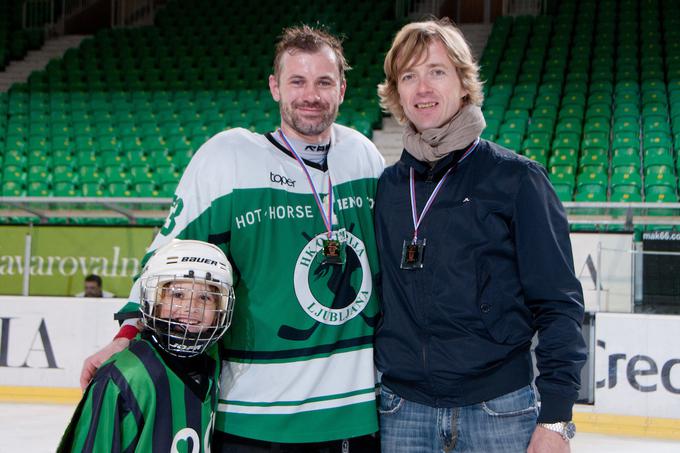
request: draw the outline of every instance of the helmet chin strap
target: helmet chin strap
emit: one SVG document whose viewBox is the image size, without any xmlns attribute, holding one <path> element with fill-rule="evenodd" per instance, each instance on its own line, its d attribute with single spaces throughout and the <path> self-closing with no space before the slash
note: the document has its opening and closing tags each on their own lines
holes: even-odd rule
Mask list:
<svg viewBox="0 0 680 453">
<path fill-rule="evenodd" d="M 185 324 L 176 322 L 171 319 L 165 318 L 154 318 L 153 323 L 154 328 L 151 331 L 151 336 L 156 343 L 169 354 L 180 357 L 191 357 L 201 353 L 213 342 L 211 341 L 217 334 L 215 327 L 208 327 L 196 332 L 191 332 Z"/>
</svg>

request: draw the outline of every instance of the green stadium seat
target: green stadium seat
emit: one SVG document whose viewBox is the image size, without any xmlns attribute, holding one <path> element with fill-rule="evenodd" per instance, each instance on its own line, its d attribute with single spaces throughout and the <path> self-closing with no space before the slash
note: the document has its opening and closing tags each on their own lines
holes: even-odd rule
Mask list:
<svg viewBox="0 0 680 453">
<path fill-rule="evenodd" d="M 576 183 L 577 188 L 584 185 L 595 184 L 601 185 L 606 187 L 608 183 L 608 174 L 599 167 L 589 166 L 580 173 L 577 178 Z"/>
<path fill-rule="evenodd" d="M 640 111 L 638 107 L 636 102 L 620 102 L 617 100 L 616 106 L 614 112 L 614 116 L 615 120 L 621 117 L 636 117 L 640 115 Z"/>
<path fill-rule="evenodd" d="M 81 182 L 80 187 L 82 196 L 87 197 L 100 197 L 105 196 L 100 182 Z"/>
<path fill-rule="evenodd" d="M 595 116 L 591 117 L 587 117 L 585 121 L 584 130 L 585 133 L 604 133 L 608 134 L 610 130 L 609 119 L 599 116 Z"/>
<path fill-rule="evenodd" d="M 501 145 L 511 150 L 516 151 L 521 149 L 522 138 L 522 134 L 518 132 L 507 132 L 499 137 L 498 142 Z"/>
<path fill-rule="evenodd" d="M 660 103 L 656 103 L 649 103 L 643 106 L 642 114 L 643 118 L 654 115 L 667 115 L 667 108 L 665 104 Z"/>
<path fill-rule="evenodd" d="M 484 131 L 484 133 L 490 136 L 497 136 L 499 131 L 500 125 L 500 120 L 499 120 L 495 118 L 486 118 L 486 127 Z"/>
<path fill-rule="evenodd" d="M 671 147 L 671 141 L 670 136 L 663 132 L 650 132 L 646 133 L 643 139 L 643 149 L 654 148 L 662 148 L 666 149 L 670 151 Z"/>
<path fill-rule="evenodd" d="M 537 162 L 543 166 L 543 167 L 547 167 L 548 161 L 548 151 L 546 148 L 529 146 L 523 149 L 523 155 L 528 158 Z"/>
<path fill-rule="evenodd" d="M 665 135 L 670 142 L 671 129 L 671 125 L 665 117 L 659 116 L 652 116 L 645 118 L 644 123 L 642 129 L 645 136 L 653 133 L 657 133 Z"/>
<path fill-rule="evenodd" d="M 622 185 L 612 186 L 612 190 L 610 200 L 612 202 L 638 202 L 642 201 L 642 196 L 641 191 L 639 186 L 631 185 Z"/>
<path fill-rule="evenodd" d="M 549 178 L 553 185 L 560 184 L 565 184 L 569 185 L 573 188 L 575 184 L 576 179 L 575 172 L 575 167 L 563 165 L 558 165 L 554 166 L 551 166 L 549 170 Z"/>
<path fill-rule="evenodd" d="M 603 202 L 607 201 L 607 193 L 606 186 L 599 184 L 583 184 L 578 187 L 575 195 L 574 200 L 578 202 Z"/>
<path fill-rule="evenodd" d="M 642 186 L 642 180 L 639 167 L 634 165 L 623 165 L 612 168 L 612 175 L 611 184 L 613 188 L 619 185 L 633 185 L 639 188 Z"/>
<path fill-rule="evenodd" d="M 526 121 L 523 119 L 507 119 L 500 127 L 499 135 L 503 136 L 509 133 L 519 133 L 521 139 L 526 131 Z"/>
<path fill-rule="evenodd" d="M 46 197 L 50 195 L 50 192 L 48 183 L 44 181 L 29 181 L 27 187 L 27 195 L 37 197 Z"/>
<path fill-rule="evenodd" d="M 609 146 L 609 134 L 607 128 L 607 132 L 592 131 L 584 133 L 583 139 L 581 145 L 581 150 L 587 150 L 592 149 L 603 150 L 606 152 Z"/>
<path fill-rule="evenodd" d="M 566 147 L 559 147 L 557 148 L 553 148 L 552 154 L 550 155 L 549 162 L 549 166 L 564 166 L 577 167 L 577 160 L 578 152 L 576 148 Z"/>
<path fill-rule="evenodd" d="M 554 188 L 557 195 L 561 202 L 568 202 L 572 201 L 573 197 L 573 186 L 566 184 L 557 184 L 553 183 Z"/>
<path fill-rule="evenodd" d="M 532 118 L 529 124 L 528 128 L 528 132 L 530 135 L 537 132 L 541 133 L 545 132 L 551 135 L 553 131 L 554 127 L 554 122 L 552 119 L 539 117 L 537 118 Z"/>
<path fill-rule="evenodd" d="M 25 182 L 19 181 L 3 180 L 2 184 L 1 189 L 2 196 L 12 197 L 25 196 L 26 192 L 26 187 Z"/>
<path fill-rule="evenodd" d="M 47 166 L 43 164 L 35 164 L 37 165 L 32 165 L 28 167 L 28 174 L 27 179 L 29 183 L 38 181 L 43 182 L 47 181 L 49 174 L 49 170 Z"/>
<path fill-rule="evenodd" d="M 613 128 L 614 134 L 625 133 L 635 134 L 639 134 L 640 129 L 639 125 L 638 118 L 634 116 L 621 116 L 615 120 Z"/>
<path fill-rule="evenodd" d="M 672 153 L 668 149 L 661 147 L 651 147 L 653 148 L 648 148 L 643 151 L 643 164 L 645 168 L 652 166 L 659 165 L 663 165 L 672 167 L 674 162 Z"/>
<path fill-rule="evenodd" d="M 678 197 L 676 192 L 674 188 L 664 185 L 653 185 L 655 186 L 645 187 L 645 202 L 678 202 Z"/>
<path fill-rule="evenodd" d="M 78 178 L 81 184 L 90 183 L 99 183 L 102 179 L 102 175 L 100 172 L 98 167 L 93 165 L 80 165 L 78 169 Z"/>
<path fill-rule="evenodd" d="M 640 142 L 638 134 L 621 132 L 614 135 L 612 145 L 612 149 L 625 148 L 631 147 L 639 150 Z"/>
<path fill-rule="evenodd" d="M 76 185 L 71 181 L 59 181 L 53 183 L 52 195 L 59 197 L 66 197 L 77 196 L 78 194 Z"/>
<path fill-rule="evenodd" d="M 490 103 L 489 100 L 485 100 L 485 102 L 483 110 L 485 118 L 492 119 L 502 120 L 505 112 L 505 108 L 503 105 Z"/>
<path fill-rule="evenodd" d="M 608 167 L 608 154 L 606 148 L 600 148 L 591 147 L 585 148 L 582 151 L 579 164 L 581 167 L 586 166 L 596 166 L 602 168 Z"/>
<path fill-rule="evenodd" d="M 5 164 L 2 173 L 2 182 L 25 182 L 26 179 L 25 166 L 12 164 Z"/>
<path fill-rule="evenodd" d="M 560 122 L 566 120 L 572 120 L 580 123 L 584 115 L 584 110 L 582 104 L 567 104 L 562 107 L 559 111 L 558 117 L 560 118 Z"/>
<path fill-rule="evenodd" d="M 613 149 L 612 154 L 612 167 L 633 165 L 639 168 L 641 164 L 640 154 L 639 149 L 631 146 L 626 147 L 622 147 L 617 148 Z"/>
<path fill-rule="evenodd" d="M 98 164 L 103 168 L 113 168 L 111 167 L 119 168 L 122 166 L 127 167 L 128 163 L 128 160 L 125 154 L 116 150 L 112 151 L 101 152 L 99 155 Z"/>
<path fill-rule="evenodd" d="M 659 185 L 670 187 L 674 189 L 677 187 L 676 179 L 673 167 L 666 165 L 653 165 L 651 166 L 645 167 L 644 171 L 645 175 L 644 182 L 646 188 Z"/>
<path fill-rule="evenodd" d="M 549 119 L 554 122 L 557 117 L 557 110 L 553 106 L 537 105 L 532 112 L 532 119 L 543 118 Z"/>
</svg>

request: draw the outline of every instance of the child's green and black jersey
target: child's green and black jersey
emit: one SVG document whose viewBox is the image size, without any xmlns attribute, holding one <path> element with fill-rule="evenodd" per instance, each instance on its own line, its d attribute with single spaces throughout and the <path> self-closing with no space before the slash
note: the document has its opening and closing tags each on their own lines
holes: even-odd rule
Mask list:
<svg viewBox="0 0 680 453">
<path fill-rule="evenodd" d="M 58 452 L 208 452 L 214 425 L 214 411 L 217 403 L 219 380 L 219 370 L 215 347 L 208 353 L 189 359 L 183 359 L 169 356 L 155 347 L 149 339 L 139 339 L 133 341 L 128 349 L 115 355 L 99 369 L 86 391 L 58 448 Z"/>
<path fill-rule="evenodd" d="M 270 135 L 255 134 L 241 128 L 219 133 L 203 145 L 190 162 L 177 188 L 175 200 L 163 229 L 149 248 L 149 253 L 176 237 L 208 241 L 223 249 L 234 267 L 236 300 L 233 322 L 222 343 L 224 347 L 221 392 L 215 429 L 237 436 L 275 442 L 318 442 L 368 434 L 377 431 L 373 353 L 373 333 L 378 311 L 374 278 L 378 268 L 373 221 L 373 204 L 377 182 L 385 163 L 374 145 L 362 135 L 346 127 L 333 125 L 326 167 L 307 162 L 307 169 L 327 208 L 330 178 L 333 197 L 333 231 L 343 248 L 344 265 L 325 263 L 322 251 L 326 230 L 306 176 L 297 160 Z M 138 301 L 138 291 L 134 287 L 131 300 Z"/>
</svg>

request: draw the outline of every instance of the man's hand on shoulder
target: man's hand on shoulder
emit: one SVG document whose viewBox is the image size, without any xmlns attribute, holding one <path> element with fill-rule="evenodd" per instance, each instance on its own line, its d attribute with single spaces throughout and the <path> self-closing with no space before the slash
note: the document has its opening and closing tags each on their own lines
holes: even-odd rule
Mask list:
<svg viewBox="0 0 680 453">
<path fill-rule="evenodd" d="M 541 426 L 537 426 L 531 438 L 527 452 L 528 453 L 570 453 L 570 443 L 563 438 L 561 434 L 547 429 Z"/>
<path fill-rule="evenodd" d="M 83 365 L 80 378 L 80 385 L 82 390 L 84 391 L 99 367 L 114 354 L 127 348 L 130 344 L 130 340 L 126 338 L 115 338 L 113 341 L 99 351 L 87 358 Z"/>
</svg>

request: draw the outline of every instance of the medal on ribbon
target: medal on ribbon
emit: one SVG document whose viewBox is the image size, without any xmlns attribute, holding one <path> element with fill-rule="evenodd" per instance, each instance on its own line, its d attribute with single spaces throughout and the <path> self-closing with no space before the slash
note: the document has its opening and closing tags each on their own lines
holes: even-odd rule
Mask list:
<svg viewBox="0 0 680 453">
<path fill-rule="evenodd" d="M 409 182 L 410 197 L 412 217 L 414 228 L 413 238 L 404 240 L 402 247 L 402 252 L 400 268 L 407 270 L 416 270 L 424 267 L 424 263 L 426 243 L 426 238 L 418 238 L 418 229 L 427 213 L 428 213 L 441 188 L 454 168 L 474 150 L 479 142 L 478 138 L 460 158 L 455 165 L 449 168 L 438 183 L 427 201 L 419 217 L 417 212 L 416 201 L 416 195 L 414 169 L 410 167 Z"/>
<path fill-rule="evenodd" d="M 342 265 L 345 261 L 345 244 L 332 229 L 333 205 L 333 193 L 331 180 L 329 174 L 328 185 L 328 208 L 324 210 L 324 205 L 304 162 L 287 139 L 280 128 L 278 132 L 286 146 L 296 159 L 303 171 L 311 188 L 316 204 L 326 227 L 326 238 L 322 242 L 322 253 L 324 257 L 322 264 Z"/>
</svg>

